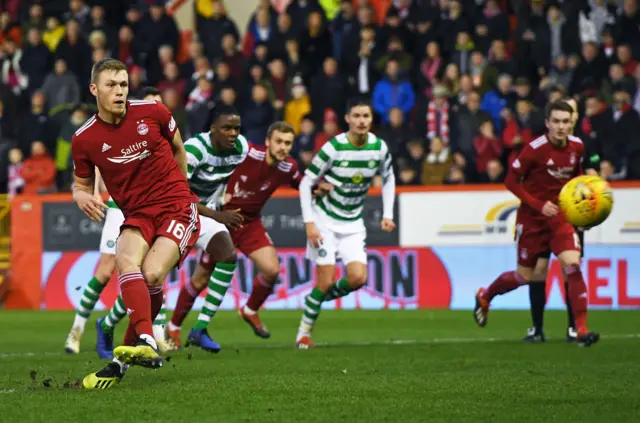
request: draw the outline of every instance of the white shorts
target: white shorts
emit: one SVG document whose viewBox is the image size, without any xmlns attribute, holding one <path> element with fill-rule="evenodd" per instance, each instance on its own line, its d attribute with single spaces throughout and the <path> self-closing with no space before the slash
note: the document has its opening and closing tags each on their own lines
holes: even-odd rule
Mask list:
<svg viewBox="0 0 640 423">
<path fill-rule="evenodd" d="M 196 243 L 196 247 L 204 251 L 212 238 L 217 234 L 221 232 L 229 232 L 225 225 L 211 218 L 204 216 L 200 215 L 200 232 L 199 237 Z"/>
<path fill-rule="evenodd" d="M 362 231 L 354 233 L 346 234 L 337 233 L 326 229 L 316 222 L 316 224 L 321 234 L 323 241 L 319 248 L 315 248 L 307 243 L 306 257 L 317 265 L 335 265 L 338 256 L 345 265 L 351 262 L 359 262 L 367 264 L 367 255 L 365 246 L 366 232 Z"/>
<path fill-rule="evenodd" d="M 124 216 L 121 210 L 117 208 L 109 208 L 106 212 L 105 220 L 101 235 L 100 248 L 100 253 L 114 255 L 116 254 L 116 242 L 120 232 L 120 228 L 124 220 Z"/>
</svg>

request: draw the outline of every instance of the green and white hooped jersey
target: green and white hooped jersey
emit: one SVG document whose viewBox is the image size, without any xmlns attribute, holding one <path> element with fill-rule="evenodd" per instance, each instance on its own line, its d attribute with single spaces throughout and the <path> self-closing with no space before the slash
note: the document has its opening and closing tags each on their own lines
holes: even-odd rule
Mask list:
<svg viewBox="0 0 640 423">
<path fill-rule="evenodd" d="M 350 143 L 347 137 L 347 133 L 342 133 L 324 144 L 315 156 L 305 172 L 305 176 L 309 177 L 314 184 L 323 178 L 328 182 L 334 185 L 334 189 L 326 195 L 315 199 L 314 206 L 316 213 L 331 230 L 340 233 L 350 233 L 364 231 L 364 222 L 362 218 L 362 213 L 365 199 L 374 177 L 378 174 L 385 180 L 393 173 L 391 156 L 385 142 L 370 132 L 365 146 L 359 148 Z"/>
<path fill-rule="evenodd" d="M 199 198 L 202 203 L 214 210 L 221 205 L 227 181 L 237 166 L 245 160 L 249 150 L 249 144 L 244 136 L 239 135 L 237 139 L 233 150 L 223 151 L 217 151 L 210 141 L 210 132 L 198 134 L 185 142 L 185 147 L 187 158 L 187 175 L 190 188 Z"/>
<path fill-rule="evenodd" d="M 108 207 L 109 208 L 119 209 L 118 205 L 115 202 L 111 196 L 110 196 L 106 204 Z"/>
</svg>

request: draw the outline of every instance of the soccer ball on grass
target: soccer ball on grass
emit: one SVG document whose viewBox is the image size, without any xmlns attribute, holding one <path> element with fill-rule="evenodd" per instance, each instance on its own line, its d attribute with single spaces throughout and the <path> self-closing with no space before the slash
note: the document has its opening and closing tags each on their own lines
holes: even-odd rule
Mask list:
<svg viewBox="0 0 640 423">
<path fill-rule="evenodd" d="M 582 175 L 574 178 L 565 184 L 560 193 L 558 199 L 559 206 L 567 220 L 573 225 L 578 227 L 589 228 L 596 226 L 605 221 L 611 212 L 613 204 L 613 193 L 609 184 L 603 179 L 597 176 L 586 175 Z"/>
</svg>

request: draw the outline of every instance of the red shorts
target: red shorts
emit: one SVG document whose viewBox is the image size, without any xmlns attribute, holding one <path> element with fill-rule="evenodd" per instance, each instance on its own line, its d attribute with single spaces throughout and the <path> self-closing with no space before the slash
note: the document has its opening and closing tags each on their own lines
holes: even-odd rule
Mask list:
<svg viewBox="0 0 640 423">
<path fill-rule="evenodd" d="M 519 217 L 516 226 L 516 237 L 518 260 L 519 265 L 530 268 L 534 268 L 538 258 L 549 258 L 551 253 L 557 255 L 564 251 L 581 251 L 580 239 L 573 226 L 563 219 L 557 219 L 545 221 L 524 219 Z"/>
<path fill-rule="evenodd" d="M 131 227 L 139 229 L 143 237 L 149 246 L 152 246 L 156 238 L 161 236 L 171 239 L 178 245 L 180 253 L 180 258 L 177 266 L 180 267 L 188 254 L 197 241 L 200 229 L 199 217 L 197 210 L 196 203 L 188 203 L 184 204 L 179 204 L 169 205 L 165 207 L 150 207 L 137 210 L 131 215 L 126 217 L 121 227 L 121 230 L 126 227 Z"/>
<path fill-rule="evenodd" d="M 229 232 L 235 247 L 241 251 L 245 256 L 249 256 L 253 252 L 265 247 L 273 246 L 273 243 L 271 239 L 263 225 L 261 219 L 256 220 L 245 224 L 240 228 Z M 215 266 L 215 262 L 212 261 L 207 253 L 201 252 L 199 264 L 204 268 L 212 271 Z"/>
</svg>

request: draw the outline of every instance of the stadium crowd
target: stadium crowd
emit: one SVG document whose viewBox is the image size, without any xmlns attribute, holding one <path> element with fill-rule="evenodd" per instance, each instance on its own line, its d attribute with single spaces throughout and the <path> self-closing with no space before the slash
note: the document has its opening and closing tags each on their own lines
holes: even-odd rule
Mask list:
<svg viewBox="0 0 640 423">
<path fill-rule="evenodd" d="M 609 180 L 640 179 L 640 1 L 634 0 L 394 0 L 384 14 L 374 8 L 376 0 L 294 0 L 279 14 L 268 0 L 260 1 L 242 36 L 232 16 L 227 15 L 223 0 L 195 0 L 195 42 L 182 44 L 178 27 L 165 8 L 165 0 L 0 0 L 0 189 L 10 193 L 43 193 L 69 190 L 72 172 L 70 149 L 71 136 L 95 110 L 88 88 L 92 63 L 113 56 L 130 66 L 130 95 L 137 96 L 145 86 L 157 86 L 185 138 L 203 130 L 216 103 L 234 104 L 241 111 L 243 132 L 253 143 L 263 143 L 268 126 L 276 119 L 287 120 L 298 132 L 293 155 L 304 168 L 321 145 L 344 128 L 344 109 L 348 96 L 370 95 L 374 108 L 377 134 L 387 141 L 393 155 L 398 184 L 502 183 L 507 165 L 524 145 L 545 132 L 543 109 L 548 101 L 571 95 L 578 101 L 581 117 L 575 132 L 585 141 L 587 162 Z"/>
</svg>

